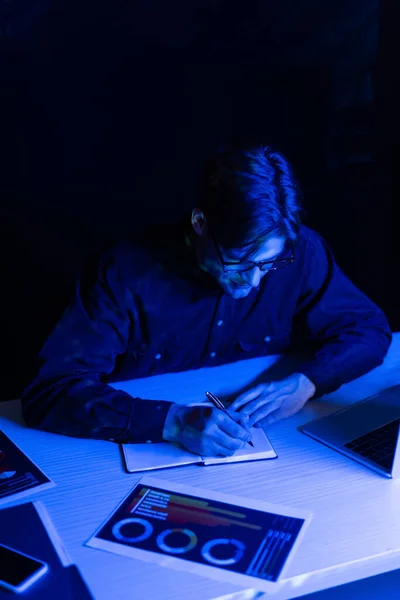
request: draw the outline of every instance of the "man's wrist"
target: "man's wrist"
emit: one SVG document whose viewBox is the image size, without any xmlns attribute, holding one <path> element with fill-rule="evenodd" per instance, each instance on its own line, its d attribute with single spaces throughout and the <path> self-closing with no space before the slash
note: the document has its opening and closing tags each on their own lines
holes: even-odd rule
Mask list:
<svg viewBox="0 0 400 600">
<path fill-rule="evenodd" d="M 162 436 L 165 441 L 173 442 L 177 442 L 181 431 L 182 423 L 181 419 L 182 411 L 182 406 L 176 404 L 172 404 L 166 416 Z"/>
<path fill-rule="evenodd" d="M 307 400 L 311 398 L 315 395 L 316 391 L 316 387 L 314 383 L 305 375 L 302 373 L 296 373 L 299 377 L 299 381 L 300 385 L 304 390 L 307 397 Z"/>
</svg>

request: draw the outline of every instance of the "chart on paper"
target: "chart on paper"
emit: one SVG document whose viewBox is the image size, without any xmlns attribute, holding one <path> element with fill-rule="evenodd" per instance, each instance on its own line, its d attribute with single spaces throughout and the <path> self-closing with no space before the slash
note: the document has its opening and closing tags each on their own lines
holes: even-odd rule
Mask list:
<svg viewBox="0 0 400 600">
<path fill-rule="evenodd" d="M 0 431 L 0 505 L 8 502 L 12 498 L 21 497 L 34 490 L 38 491 L 54 485 L 50 480 L 30 459 L 4 432 Z"/>
<path fill-rule="evenodd" d="M 138 484 L 132 492 L 97 533 L 95 537 L 98 539 L 174 557 L 270 581 L 276 581 L 305 520 L 299 518 L 266 512 L 245 507 L 174 492 Z"/>
</svg>

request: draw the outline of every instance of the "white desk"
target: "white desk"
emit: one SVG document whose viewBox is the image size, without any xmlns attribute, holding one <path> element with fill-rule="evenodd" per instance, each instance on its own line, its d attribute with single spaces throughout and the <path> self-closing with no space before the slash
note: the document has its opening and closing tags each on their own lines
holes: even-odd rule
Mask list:
<svg viewBox="0 0 400 600">
<path fill-rule="evenodd" d="M 311 510 L 313 519 L 290 567 L 283 588 L 274 596 L 277 600 L 290 598 L 400 568 L 400 483 L 382 477 L 298 432 L 298 426 L 400 381 L 400 334 L 396 334 L 388 356 L 382 366 L 321 400 L 311 402 L 295 417 L 270 426 L 267 432 L 279 456 L 279 460 L 201 468 L 194 465 L 157 472 L 159 477 L 219 491 L 252 497 Z M 0 404 L 0 425 L 56 483 L 57 487 L 29 497 L 44 502 L 73 560 L 77 563 L 97 600 L 155 599 L 172 600 L 206 600 L 237 592 L 239 588 L 144 562 L 85 547 L 84 543 L 127 493 L 140 477 L 124 473 L 118 446 L 109 442 L 74 439 L 25 428 L 19 415 L 19 402 L 11 401 Z M 273 359 L 259 358 L 219 367 L 134 381 L 117 386 L 147 398 L 175 400 L 178 396 L 188 401 L 203 400 L 205 386 L 220 395 L 236 393 L 263 373 Z"/>
</svg>

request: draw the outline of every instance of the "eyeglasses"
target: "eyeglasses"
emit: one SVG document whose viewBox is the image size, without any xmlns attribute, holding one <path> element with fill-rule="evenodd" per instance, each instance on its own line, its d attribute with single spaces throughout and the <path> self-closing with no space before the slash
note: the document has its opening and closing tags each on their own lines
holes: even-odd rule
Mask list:
<svg viewBox="0 0 400 600">
<path fill-rule="evenodd" d="M 243 261 L 231 262 L 224 260 L 219 246 L 215 237 L 211 231 L 210 233 L 217 252 L 220 263 L 223 268 L 224 272 L 243 272 L 251 270 L 257 267 L 263 272 L 272 271 L 285 267 L 294 262 L 295 258 L 293 245 L 291 240 L 288 243 L 288 248 L 291 254 L 290 257 L 278 258 L 271 260 L 257 262 L 248 260 Z"/>
</svg>

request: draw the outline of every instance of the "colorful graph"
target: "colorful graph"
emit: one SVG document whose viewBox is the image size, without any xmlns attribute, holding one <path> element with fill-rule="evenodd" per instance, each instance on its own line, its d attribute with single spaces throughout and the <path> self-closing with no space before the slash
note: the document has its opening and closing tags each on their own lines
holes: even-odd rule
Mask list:
<svg viewBox="0 0 400 600">
<path fill-rule="evenodd" d="M 218 538 L 209 541 L 202 547 L 201 552 L 203 557 L 212 564 L 220 566 L 225 566 L 237 563 L 243 556 L 245 549 L 245 545 L 241 541 L 234 539 Z M 225 551 L 225 555 L 227 549 L 229 555 L 224 557 L 219 557 L 214 555 L 215 550 L 220 550 L 221 545 Z"/>
<path fill-rule="evenodd" d="M 113 527 L 112 531 L 114 536 L 119 540 L 125 542 L 131 543 L 135 543 L 143 541 L 150 537 L 153 532 L 153 527 L 149 521 L 139 518 L 128 518 L 117 522 Z M 133 525 L 139 527 L 142 531 L 133 535 L 128 535 L 123 533 L 123 529 Z"/>
<path fill-rule="evenodd" d="M 239 512 L 220 508 L 213 506 L 208 501 L 164 492 L 160 492 L 144 487 L 129 507 L 129 512 L 153 517 L 158 519 L 170 521 L 183 524 L 189 522 L 199 524 L 205 524 L 209 527 L 229 526 L 233 524 L 237 526 L 257 530 L 261 530 L 261 526 L 255 523 L 249 523 L 246 518 L 246 514 Z"/>
<path fill-rule="evenodd" d="M 195 533 L 187 529 L 179 528 L 174 528 L 172 529 L 166 529 L 157 536 L 156 542 L 159 548 L 164 551 L 173 554 L 184 554 L 196 546 L 198 539 Z M 180 537 L 184 539 L 182 546 L 181 542 L 177 544 L 171 541 L 172 540 L 177 538 Z"/>
<path fill-rule="evenodd" d="M 304 523 L 303 519 L 252 509 L 240 506 L 143 485 L 139 483 L 132 493 L 118 508 L 95 537 L 148 552 L 163 554 L 220 569 L 225 569 L 275 582 Z"/>
<path fill-rule="evenodd" d="M 18 493 L 25 493 L 29 490 L 51 482 L 39 469 L 4 432 L 0 431 L 0 504 L 2 504 L 8 497 Z"/>
</svg>

